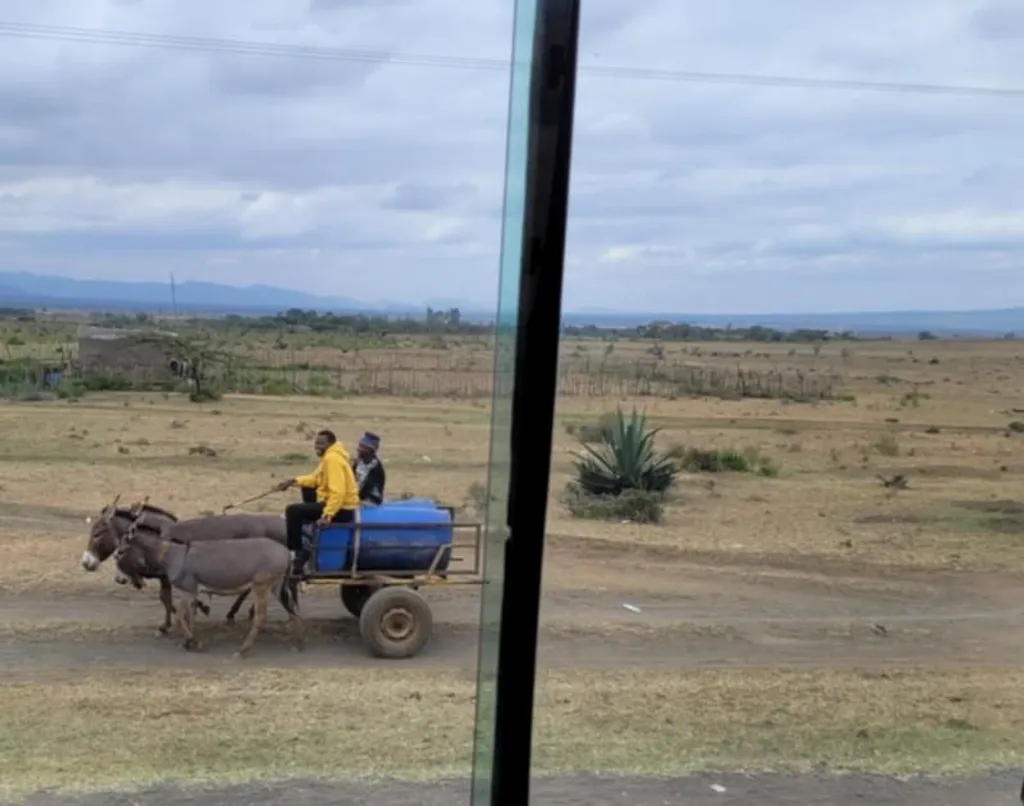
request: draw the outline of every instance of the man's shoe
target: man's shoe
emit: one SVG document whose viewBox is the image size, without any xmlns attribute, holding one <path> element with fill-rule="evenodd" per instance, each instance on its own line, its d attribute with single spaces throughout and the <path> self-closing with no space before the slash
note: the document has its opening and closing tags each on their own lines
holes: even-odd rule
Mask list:
<svg viewBox="0 0 1024 806">
<path fill-rule="evenodd" d="M 304 579 L 306 574 L 305 567 L 310 557 L 309 551 L 301 551 L 299 552 L 292 552 L 292 576 Z"/>
</svg>

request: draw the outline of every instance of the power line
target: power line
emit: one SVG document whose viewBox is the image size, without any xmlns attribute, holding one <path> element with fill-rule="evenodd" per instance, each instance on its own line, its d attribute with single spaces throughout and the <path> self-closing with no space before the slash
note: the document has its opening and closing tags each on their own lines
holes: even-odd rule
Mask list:
<svg viewBox="0 0 1024 806">
<path fill-rule="evenodd" d="M 220 38 L 188 37 L 113 30 L 7 22 L 0 22 L 0 37 L 15 38 L 220 53 L 248 56 L 355 62 L 482 71 L 507 71 L 511 64 L 505 60 L 310 46 L 303 46 Z M 1024 87 L 994 87 L 837 79 L 614 66 L 581 65 L 580 73 L 616 79 L 791 88 L 840 90 L 1024 99 Z"/>
<path fill-rule="evenodd" d="M 162 35 L 133 32 L 0 22 L 0 36 L 33 39 L 70 41 L 94 44 L 106 44 L 227 53 L 233 54 L 322 60 L 402 64 L 412 66 L 450 67 L 458 69 L 507 71 L 510 64 L 506 61 L 476 58 L 394 53 L 383 51 L 287 45 L 240 40 Z"/>
</svg>

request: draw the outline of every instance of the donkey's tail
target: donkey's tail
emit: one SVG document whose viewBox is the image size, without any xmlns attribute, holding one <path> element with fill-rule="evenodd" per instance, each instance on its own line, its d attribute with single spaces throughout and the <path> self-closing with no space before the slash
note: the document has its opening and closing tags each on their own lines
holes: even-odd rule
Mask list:
<svg viewBox="0 0 1024 806">
<path fill-rule="evenodd" d="M 298 586 L 300 579 L 289 571 L 281 580 L 278 586 L 277 597 L 280 603 L 287 613 L 294 615 L 299 615 L 299 601 Z"/>
</svg>

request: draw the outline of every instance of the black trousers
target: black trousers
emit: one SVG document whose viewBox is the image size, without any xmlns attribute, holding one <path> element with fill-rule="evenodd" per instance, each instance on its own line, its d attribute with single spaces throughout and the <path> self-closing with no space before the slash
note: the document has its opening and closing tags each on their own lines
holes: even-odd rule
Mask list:
<svg viewBox="0 0 1024 806">
<path fill-rule="evenodd" d="M 286 507 L 285 512 L 288 548 L 295 552 L 299 552 L 303 549 L 302 530 L 303 526 L 318 521 L 322 516 L 324 503 L 315 501 L 292 504 Z M 355 521 L 355 511 L 342 509 L 338 511 L 332 519 L 332 523 L 351 523 Z"/>
</svg>

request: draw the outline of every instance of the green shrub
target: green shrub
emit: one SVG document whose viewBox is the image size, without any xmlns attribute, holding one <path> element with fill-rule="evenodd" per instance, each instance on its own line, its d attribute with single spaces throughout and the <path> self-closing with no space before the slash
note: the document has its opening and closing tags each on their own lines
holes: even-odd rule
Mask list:
<svg viewBox="0 0 1024 806">
<path fill-rule="evenodd" d="M 1024 431 L 1024 422 L 1018 421 L 1013 421 L 1009 423 L 1008 428 L 1012 431 L 1020 433 Z"/>
<path fill-rule="evenodd" d="M 21 402 L 48 402 L 55 399 L 54 393 L 34 385 L 23 385 L 19 386 L 8 386 L 0 387 L 0 398 L 7 400 Z"/>
<path fill-rule="evenodd" d="M 58 398 L 64 400 L 79 399 L 85 396 L 89 391 L 86 385 L 80 379 L 69 379 L 65 378 L 58 384 L 54 390 Z"/>
<path fill-rule="evenodd" d="M 692 448 L 685 451 L 681 460 L 682 469 L 692 473 L 745 472 L 753 472 L 756 468 L 747 455 L 732 449 L 702 449 Z"/>
<path fill-rule="evenodd" d="M 690 448 L 677 444 L 665 451 L 667 456 L 677 461 L 681 470 L 693 473 L 719 473 L 723 472 L 752 473 L 767 477 L 776 477 L 779 473 L 779 466 L 768 457 L 761 456 L 755 448 L 748 448 L 742 451 L 731 449 L 708 449 Z"/>
<path fill-rule="evenodd" d="M 292 383 L 283 379 L 271 379 L 263 383 L 260 390 L 262 394 L 274 396 L 280 396 L 291 395 L 295 393 L 295 389 Z"/>
<path fill-rule="evenodd" d="M 584 443 L 584 452 L 577 454 L 574 461 L 577 483 L 584 492 L 596 496 L 619 495 L 628 490 L 640 490 L 663 494 L 673 483 L 678 472 L 678 465 L 672 460 L 654 449 L 654 439 L 660 429 L 647 428 L 645 417 L 634 410 L 628 420 L 620 409 L 615 413 L 613 422 L 603 443 L 598 448 Z"/>
<path fill-rule="evenodd" d="M 217 388 L 203 386 L 201 389 L 193 390 L 189 395 L 190 402 L 197 403 L 215 402 L 222 400 L 222 394 Z"/>
<path fill-rule="evenodd" d="M 87 392 L 122 391 L 132 391 L 136 388 L 136 384 L 128 377 L 120 375 L 110 375 L 94 373 L 90 373 L 77 379 Z"/>
<path fill-rule="evenodd" d="M 0 358 L 0 387 L 9 388 L 21 388 L 31 386 L 41 386 L 43 379 L 43 368 L 38 360 L 19 358 L 5 360 Z"/>
<path fill-rule="evenodd" d="M 330 396 L 336 392 L 336 386 L 331 377 L 323 373 L 312 373 L 309 377 L 307 393 L 312 396 Z"/>
<path fill-rule="evenodd" d="M 578 483 L 570 482 L 567 486 L 563 499 L 573 517 L 600 520 L 626 520 L 636 523 L 658 523 L 662 521 L 664 512 L 664 493 L 634 489 L 628 489 L 616 495 L 595 495 L 587 492 Z"/>
</svg>

